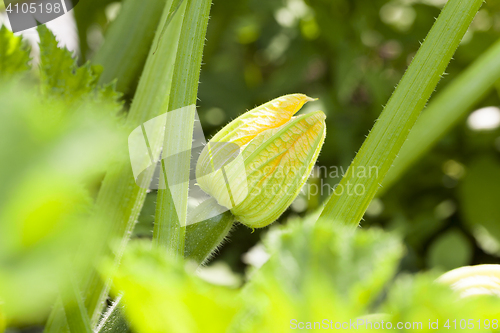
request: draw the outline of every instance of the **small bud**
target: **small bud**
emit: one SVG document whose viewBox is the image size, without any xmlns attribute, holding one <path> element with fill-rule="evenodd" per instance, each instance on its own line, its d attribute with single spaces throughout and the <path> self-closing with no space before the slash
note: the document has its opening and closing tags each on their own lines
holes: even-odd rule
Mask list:
<svg viewBox="0 0 500 333">
<path fill-rule="evenodd" d="M 207 145 L 201 154 L 196 169 L 197 180 L 200 187 L 233 213 L 239 222 L 253 228 L 264 227 L 276 220 L 294 200 L 305 183 L 318 156 L 326 135 L 325 117 L 324 112 L 318 111 L 296 117 L 292 116 L 302 107 L 304 103 L 313 99 L 301 94 L 293 94 L 284 96 L 271 101 L 240 116 L 217 133 Z"/>
</svg>

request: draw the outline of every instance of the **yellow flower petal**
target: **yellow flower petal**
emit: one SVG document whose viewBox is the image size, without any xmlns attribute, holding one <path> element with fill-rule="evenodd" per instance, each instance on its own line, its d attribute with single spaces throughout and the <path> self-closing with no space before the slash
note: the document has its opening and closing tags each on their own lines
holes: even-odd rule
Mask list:
<svg viewBox="0 0 500 333">
<path fill-rule="evenodd" d="M 290 94 L 275 99 L 249 111 L 240 116 L 227 125 L 210 140 L 212 142 L 230 142 L 235 143 L 242 147 L 263 131 L 273 128 L 279 127 L 288 122 L 301 108 L 306 102 L 315 100 L 303 94 Z"/>
</svg>

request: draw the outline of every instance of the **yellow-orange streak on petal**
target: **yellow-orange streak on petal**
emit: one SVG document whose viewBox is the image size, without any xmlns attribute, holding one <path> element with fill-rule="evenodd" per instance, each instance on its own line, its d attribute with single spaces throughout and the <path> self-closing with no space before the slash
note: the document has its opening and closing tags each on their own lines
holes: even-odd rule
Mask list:
<svg viewBox="0 0 500 333">
<path fill-rule="evenodd" d="M 222 142 L 232 142 L 238 144 L 241 148 L 247 144 L 259 134 L 264 131 L 282 126 L 290 120 L 300 109 L 306 102 L 315 100 L 303 94 L 292 94 L 280 97 L 262 105 L 242 115 L 229 124 L 218 133 L 212 140 Z"/>
</svg>

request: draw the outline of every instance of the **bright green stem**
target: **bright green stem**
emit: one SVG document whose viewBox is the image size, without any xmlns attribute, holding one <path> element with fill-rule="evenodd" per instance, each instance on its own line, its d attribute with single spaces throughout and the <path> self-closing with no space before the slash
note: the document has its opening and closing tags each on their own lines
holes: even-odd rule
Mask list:
<svg viewBox="0 0 500 333">
<path fill-rule="evenodd" d="M 70 332 L 75 333 L 92 333 L 91 326 L 87 311 L 84 304 L 83 300 L 78 287 L 75 283 L 72 283 L 70 288 L 61 292 L 62 298 L 63 296 L 62 302 L 66 316 Z"/>
<path fill-rule="evenodd" d="M 100 257 L 111 256 L 118 262 L 128 241 L 145 199 L 147 183 L 137 186 L 128 160 L 124 159 L 115 165 L 107 174 L 104 180 L 96 202 L 96 216 L 107 222 L 108 231 L 102 244 L 95 244 L 102 247 L 98 251 Z M 164 36 L 170 42 L 162 44 L 154 55 L 151 49 L 137 91 L 130 110 L 126 126 L 131 130 L 145 122 L 165 112 L 168 108 L 171 84 L 182 20 L 182 13 L 177 13 L 171 21 Z M 108 283 L 102 280 L 97 272 L 93 271 L 84 281 L 83 287 L 87 310 L 91 318 L 92 328 L 96 325 L 109 290 Z M 66 320 L 61 306 L 55 306 L 44 332 L 57 333 L 64 331 Z M 170 13 L 172 0 L 169 0 L 166 4 L 158 31 L 162 31 L 167 18 Z M 127 139 L 123 138 L 123 151 L 117 153 L 122 157 L 127 155 Z M 155 38 L 159 39 L 159 33 Z M 112 246 L 114 251 L 109 250 Z"/>
<path fill-rule="evenodd" d="M 456 125 L 487 92 L 491 90 L 500 78 L 500 39 L 491 47 L 441 92 L 432 99 L 429 105 L 417 121 L 396 159 L 393 166 L 382 183 L 383 187 L 377 195 L 381 195 L 387 191 L 415 162 L 419 160 L 451 129 Z"/>
<path fill-rule="evenodd" d="M 186 4 L 186 12 L 183 23 L 181 39 L 179 43 L 170 101 L 168 110 L 174 110 L 196 104 L 199 79 L 203 50 L 208 22 L 211 0 L 184 0 Z M 187 190 L 188 182 L 180 194 L 181 207 L 175 207 L 169 188 L 158 191 L 158 197 L 153 238 L 154 245 L 165 247 L 171 253 L 180 257 L 184 256 L 185 233 L 187 202 Z M 189 151 L 191 147 L 192 134 L 194 121 L 194 107 L 193 112 L 187 111 L 185 133 L 179 142 L 172 139 L 173 130 L 166 127 L 164 151 L 169 149 L 169 145 L 181 145 L 185 151 Z M 189 159 L 178 165 L 164 165 L 165 168 L 171 168 L 175 172 L 184 173 L 189 170 L 184 167 L 189 164 Z M 167 39 L 162 39 L 160 46 L 171 42 Z M 185 157 L 190 159 L 190 153 Z M 186 172 L 187 178 L 190 172 Z"/>
<path fill-rule="evenodd" d="M 202 264 L 210 259 L 213 253 L 223 242 L 226 237 L 229 233 L 235 221 L 235 217 L 228 211 L 224 213 L 207 220 L 186 226 L 186 240 L 184 256 L 186 259 L 193 260 L 198 263 Z M 213 199 L 203 203 L 207 209 L 214 209 L 217 204 Z"/>
<path fill-rule="evenodd" d="M 460 42 L 484 0 L 449 0 L 442 11 L 377 121 L 336 190 L 327 202 L 321 215 L 335 223 L 343 223 L 357 227 L 369 204 L 376 194 L 384 178 L 400 150 L 416 120 L 438 83 Z"/>
<path fill-rule="evenodd" d="M 146 3 L 142 0 L 125 0 L 123 4 L 118 16 L 112 24 L 106 34 L 106 38 L 103 44 L 93 58 L 93 63 L 102 65 L 104 70 L 100 77 L 100 84 L 106 84 L 117 79 L 117 90 L 126 94 L 130 92 L 133 88 L 134 83 L 139 77 L 147 58 L 149 50 L 151 46 L 164 8 L 168 0 L 151 0 Z"/>
</svg>

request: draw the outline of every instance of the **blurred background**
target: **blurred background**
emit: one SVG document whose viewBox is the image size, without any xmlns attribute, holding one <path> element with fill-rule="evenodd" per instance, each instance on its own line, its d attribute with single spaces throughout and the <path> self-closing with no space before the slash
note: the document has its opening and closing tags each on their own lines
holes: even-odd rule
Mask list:
<svg viewBox="0 0 500 333">
<path fill-rule="evenodd" d="M 210 137 L 229 121 L 247 110 L 284 94 L 299 92 L 320 99 L 305 106 L 303 112 L 320 109 L 327 114 L 327 138 L 317 165 L 346 170 L 446 1 L 442 0 L 266 0 L 214 0 L 208 30 L 200 82 L 198 110 L 206 136 Z M 500 81 L 495 90 L 484 96 L 467 117 L 440 141 L 438 145 L 382 196 L 372 203 L 360 227 L 379 226 L 402 236 L 408 248 L 400 270 L 413 272 L 433 268 L 447 270 L 468 264 L 499 263 L 500 249 L 500 108 Z M 122 2 L 82 0 L 70 18 L 54 20 L 48 25 L 56 34 L 61 42 L 78 55 L 81 64 L 95 56 L 123 6 Z M 500 37 L 500 2 L 487 1 L 479 12 L 436 90 L 440 91 Z M 259 229 L 253 232 L 239 224 L 214 261 L 226 263 L 235 272 L 243 273 L 248 265 L 259 258 L 259 250 L 255 248 L 248 254 L 268 229 Z M 310 193 L 306 188 L 278 223 L 314 212 L 329 194 L 326 186 L 318 193 Z M 150 192 L 133 236 L 139 238 L 151 238 L 156 192 Z M 341 180 L 342 172 L 335 175 L 318 172 L 308 183 L 333 186 Z M 140 70 L 124 94 L 125 106 L 129 105 L 139 78 Z M 31 52 L 36 63 L 37 51 L 35 46 Z"/>
</svg>

